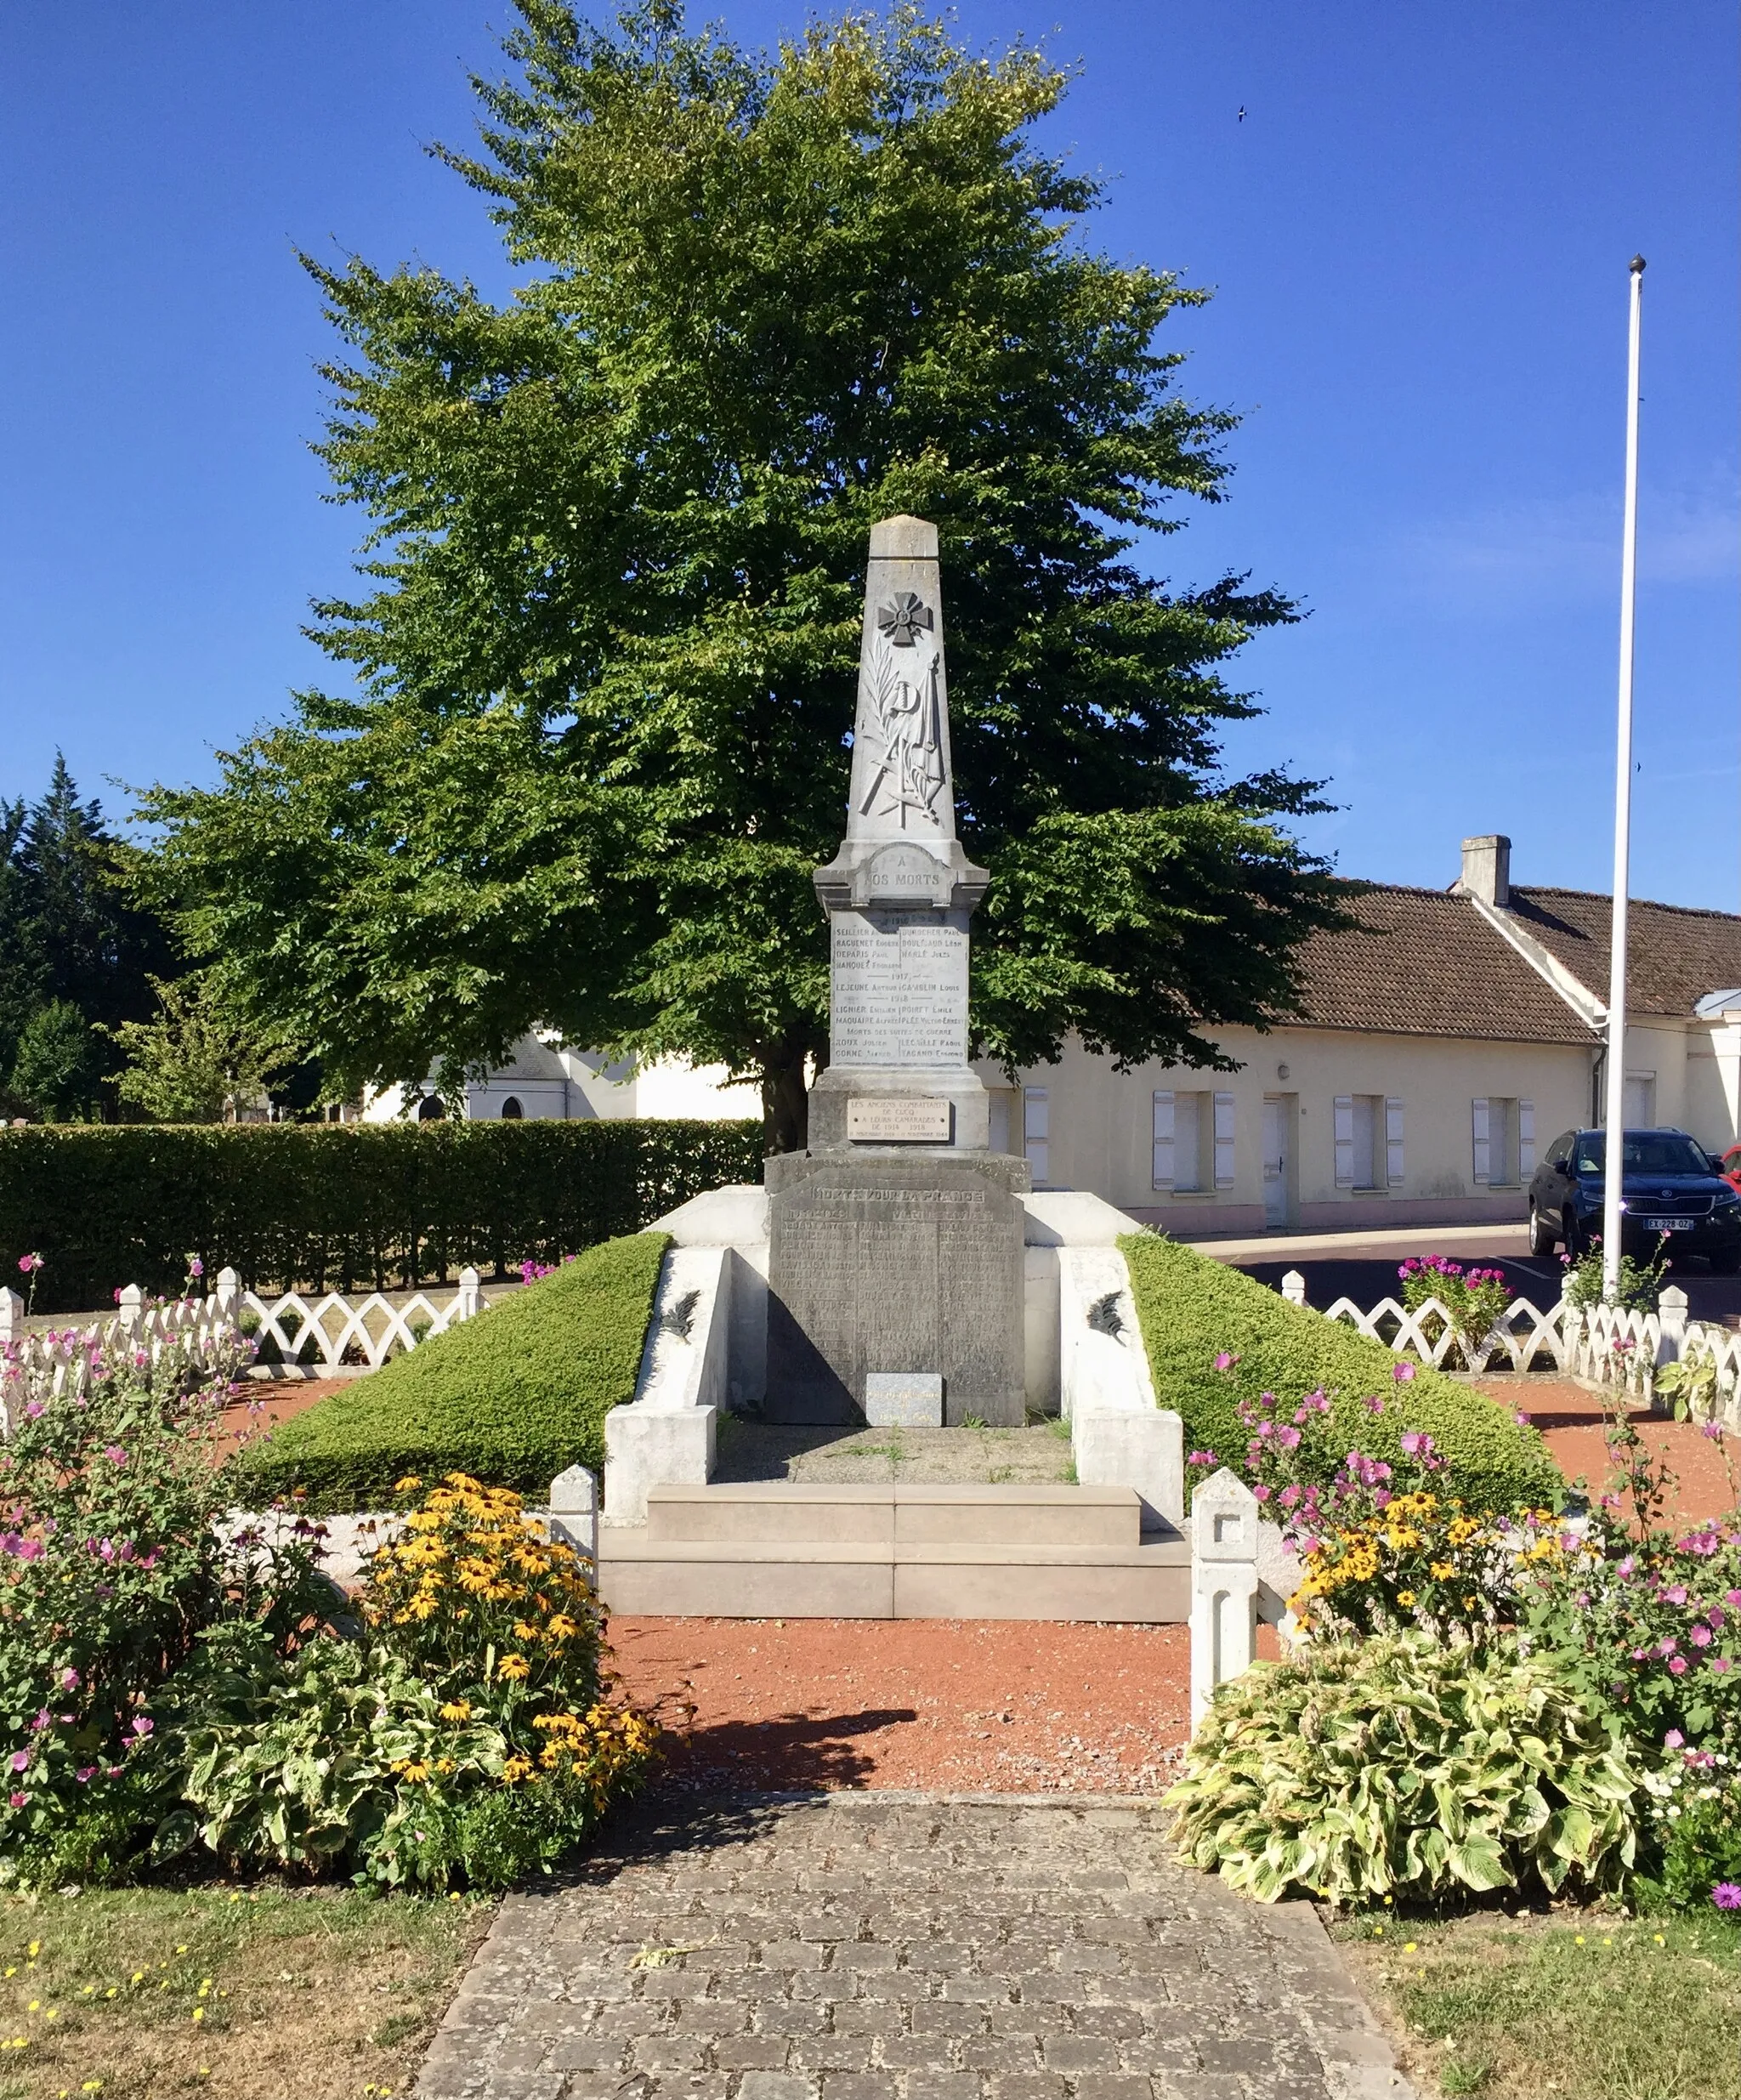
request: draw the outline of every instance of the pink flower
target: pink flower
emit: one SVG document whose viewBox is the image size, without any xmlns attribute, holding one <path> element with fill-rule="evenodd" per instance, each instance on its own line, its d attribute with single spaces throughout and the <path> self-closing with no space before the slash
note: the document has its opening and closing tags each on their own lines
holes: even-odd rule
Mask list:
<svg viewBox="0 0 1741 2100">
<path fill-rule="evenodd" d="M 79 1784 L 88 1784 L 95 1774 L 98 1768 L 94 1765 L 77 1769 L 75 1776 Z"/>
<path fill-rule="evenodd" d="M 1301 1440 L 1301 1432 L 1298 1427 L 1284 1424 L 1276 1431 L 1276 1439 L 1284 1449 L 1292 1450 L 1297 1447 Z"/>
<path fill-rule="evenodd" d="M 1678 1728 L 1671 1728 L 1666 1732 L 1664 1740 L 1665 1746 L 1671 1749 L 1678 1749 L 1683 1745 L 1685 1740 L 1683 1734 Z"/>
<path fill-rule="evenodd" d="M 1187 1464 L 1194 1467 L 1214 1467 L 1219 1464 L 1217 1455 L 1211 1450 L 1194 1450 L 1187 1456 Z"/>
<path fill-rule="evenodd" d="M 1731 1910 L 1741 1910 L 1741 1886 L 1732 1882 L 1719 1882 L 1712 1886 L 1711 1900 L 1716 1908 Z"/>
<path fill-rule="evenodd" d="M 13 1791 L 9 1797 L 10 1806 L 14 1810 L 21 1809 L 26 1806 L 28 1797 L 23 1791 Z"/>
<path fill-rule="evenodd" d="M 1708 1659 L 1710 1669 L 1721 1675 L 1727 1672 L 1731 1666 L 1729 1662 L 1726 1658 L 1720 1656 L 1714 1656 Z"/>
<path fill-rule="evenodd" d="M 1695 1624 L 1690 1630 L 1689 1637 L 1693 1646 L 1703 1649 L 1709 1646 L 1712 1637 L 1710 1629 L 1702 1623 Z"/>
<path fill-rule="evenodd" d="M 1267 1484 L 1258 1484 L 1251 1490 L 1256 1499 L 1262 1502 L 1270 1499 L 1272 1490 Z"/>
<path fill-rule="evenodd" d="M 60 1683 L 63 1689 L 75 1689 L 81 1682 L 80 1673 L 77 1668 L 70 1666 L 62 1671 Z"/>
<path fill-rule="evenodd" d="M 200 1278 L 203 1276 L 204 1271 L 203 1262 L 197 1255 L 190 1256 L 188 1260 L 188 1274 L 194 1278 Z"/>
<path fill-rule="evenodd" d="M 1233 1367 L 1239 1360 L 1238 1356 L 1229 1352 L 1222 1351 L 1216 1354 L 1214 1361 L 1214 1368 L 1218 1371 L 1224 1371 Z"/>
<path fill-rule="evenodd" d="M 1397 1383 L 1410 1382 L 1416 1376 L 1416 1365 L 1408 1362 L 1400 1362 L 1393 1366 L 1393 1379 Z"/>
<path fill-rule="evenodd" d="M 1677 1584 L 1670 1587 L 1664 1593 L 1667 1602 L 1676 1605 L 1683 1605 L 1687 1603 L 1687 1593 L 1684 1586 Z"/>
<path fill-rule="evenodd" d="M 45 1266 L 44 1259 L 38 1251 L 20 1257 L 18 1263 L 19 1270 L 25 1274 L 33 1274 Z"/>
<path fill-rule="evenodd" d="M 52 1717 L 47 1709 L 38 1711 L 31 1723 L 31 1732 L 41 1732 L 50 1725 Z"/>
<path fill-rule="evenodd" d="M 1385 1404 L 1381 1397 L 1375 1395 L 1366 1397 L 1363 1402 L 1364 1408 L 1373 1416 L 1380 1416 L 1384 1413 Z"/>
<path fill-rule="evenodd" d="M 154 1731 L 155 1723 L 149 1717 L 139 1716 L 134 1718 L 132 1723 L 133 1733 L 135 1737 L 142 1740 L 150 1735 Z"/>
<path fill-rule="evenodd" d="M 1668 1666 L 1671 1674 L 1678 1675 L 1684 1674 L 1690 1666 L 1686 1657 L 1676 1654 L 1670 1658 Z"/>
<path fill-rule="evenodd" d="M 117 1467 L 125 1466 L 128 1462 L 128 1454 L 125 1449 L 116 1444 L 111 1444 L 104 1448 L 104 1456 Z"/>
<path fill-rule="evenodd" d="M 1513 1420 L 1516 1425 L 1521 1427 L 1526 1427 L 1530 1426 L 1530 1416 L 1526 1412 L 1520 1410 L 1514 1413 Z"/>
<path fill-rule="evenodd" d="M 27 1769 L 30 1761 L 30 1756 L 28 1751 L 21 1750 L 13 1753 L 10 1758 L 10 1768 L 14 1772 L 21 1774 Z"/>
</svg>

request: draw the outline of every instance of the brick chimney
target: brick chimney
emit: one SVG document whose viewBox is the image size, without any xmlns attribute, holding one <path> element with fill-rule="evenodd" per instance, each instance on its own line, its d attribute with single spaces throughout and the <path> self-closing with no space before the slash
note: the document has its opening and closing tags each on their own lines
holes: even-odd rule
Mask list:
<svg viewBox="0 0 1741 2100">
<path fill-rule="evenodd" d="M 1511 839 L 1504 835 L 1488 835 L 1466 838 L 1461 843 L 1462 869 L 1459 888 L 1500 909 L 1509 908 Z"/>
</svg>

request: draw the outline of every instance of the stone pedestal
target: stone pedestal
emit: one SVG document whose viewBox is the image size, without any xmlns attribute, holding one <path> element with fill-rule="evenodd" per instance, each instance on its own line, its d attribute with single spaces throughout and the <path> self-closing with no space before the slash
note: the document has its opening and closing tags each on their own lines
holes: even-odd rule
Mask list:
<svg viewBox="0 0 1741 2100">
<path fill-rule="evenodd" d="M 767 1417 L 785 1422 L 845 1423 L 862 1419 L 867 1376 L 875 1373 L 938 1373 L 944 1380 L 944 1421 L 952 1426 L 974 1416 L 991 1426 L 1019 1426 L 1024 1419 L 1023 1302 L 1024 1212 L 1019 1199 L 1030 1184 L 1026 1161 L 983 1152 L 864 1148 L 791 1154 L 767 1162 L 770 1229 Z"/>
</svg>

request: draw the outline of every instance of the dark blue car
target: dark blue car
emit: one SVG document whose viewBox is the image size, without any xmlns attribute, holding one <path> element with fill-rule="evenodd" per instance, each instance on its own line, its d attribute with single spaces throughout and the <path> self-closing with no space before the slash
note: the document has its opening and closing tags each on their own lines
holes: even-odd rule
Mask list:
<svg viewBox="0 0 1741 2100">
<path fill-rule="evenodd" d="M 1678 1129 L 1626 1130 L 1624 1134 L 1622 1251 L 1647 1259 L 1664 1244 L 1676 1266 L 1687 1256 L 1703 1257 L 1715 1274 L 1732 1274 L 1741 1269 L 1741 1195 L 1695 1140 Z M 1551 1144 L 1528 1188 L 1530 1251 L 1546 1255 L 1560 1242 L 1575 1259 L 1602 1234 L 1604 1202 L 1605 1133 L 1599 1129 L 1564 1132 Z"/>
</svg>

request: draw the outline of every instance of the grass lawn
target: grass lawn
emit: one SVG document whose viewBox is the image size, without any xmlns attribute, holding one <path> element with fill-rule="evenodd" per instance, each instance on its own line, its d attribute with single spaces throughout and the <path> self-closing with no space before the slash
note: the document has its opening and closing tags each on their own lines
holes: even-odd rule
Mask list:
<svg viewBox="0 0 1741 2100">
<path fill-rule="evenodd" d="M 1372 2002 L 1387 2015 L 1403 2063 L 1425 2095 L 1477 2096 L 1494 2100 L 1734 2100 L 1741 2092 L 1741 1927 L 1721 1918 L 1629 1920 L 1598 1911 L 1564 1911 L 1548 1916 L 1479 1914 L 1439 1925 L 1356 1921 L 1336 1932 Z"/>
<path fill-rule="evenodd" d="M 353 1891 L 267 1887 L 241 1891 L 134 1889 L 0 1900 L 0 2100 L 49 2100 L 100 2094 L 104 2100 L 159 2100 L 193 2091 L 225 2100 L 361 2100 L 407 2094 L 424 2047 L 496 1906 L 489 1899 L 373 1898 Z"/>
</svg>

